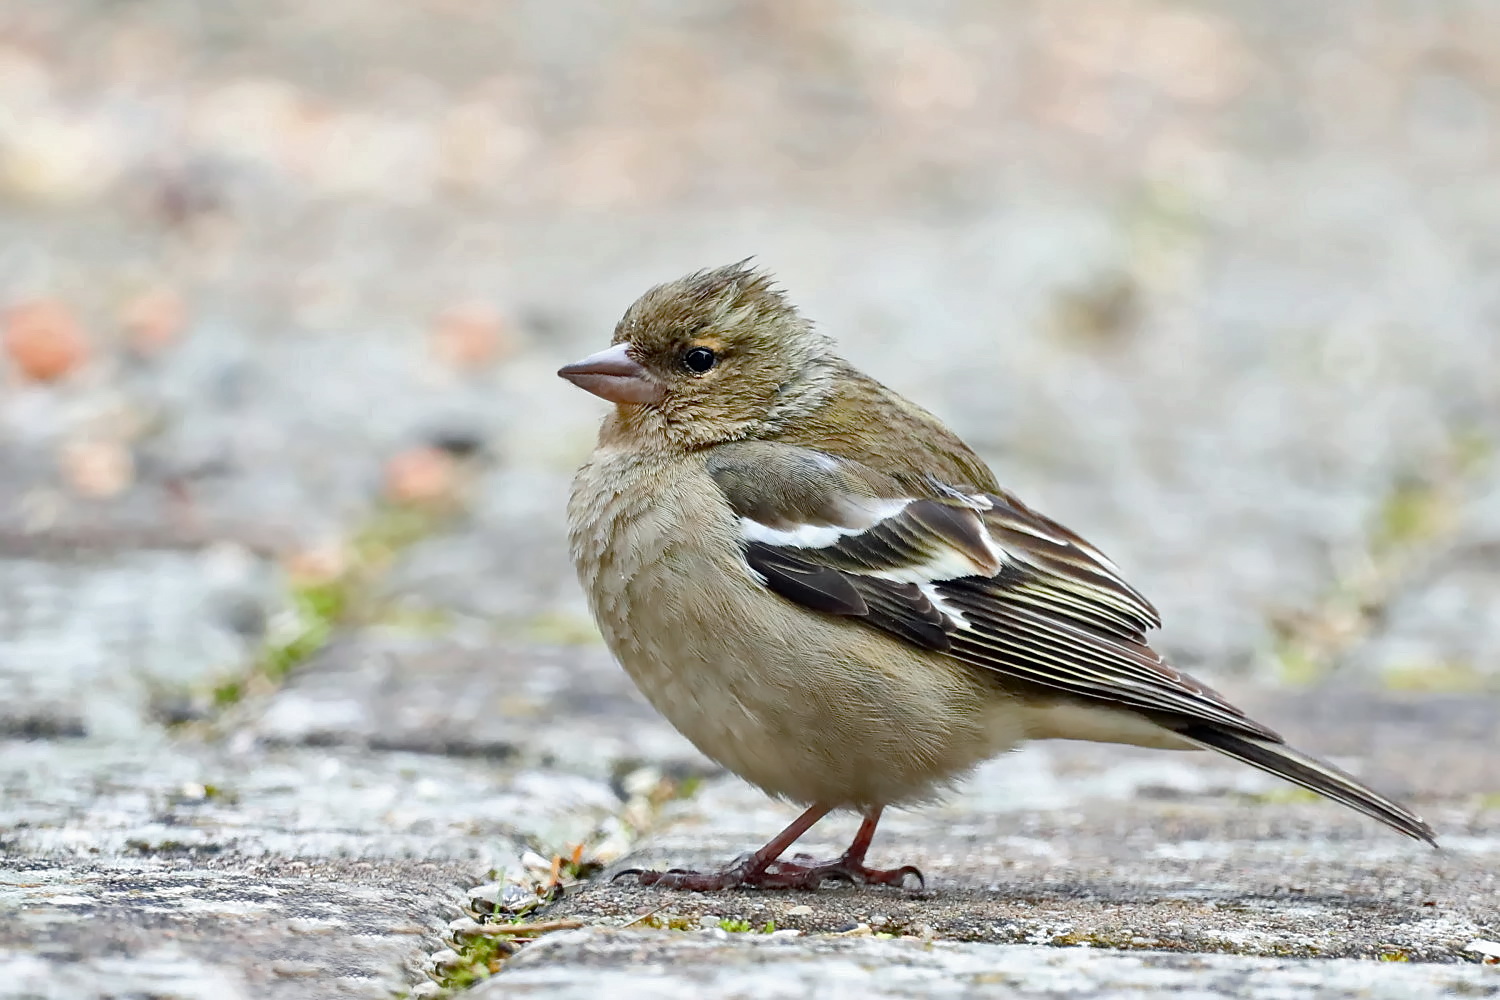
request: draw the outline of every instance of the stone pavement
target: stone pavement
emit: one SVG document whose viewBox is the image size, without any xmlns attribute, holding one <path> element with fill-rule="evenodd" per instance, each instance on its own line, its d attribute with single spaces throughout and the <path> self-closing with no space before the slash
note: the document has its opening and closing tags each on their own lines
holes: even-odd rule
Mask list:
<svg viewBox="0 0 1500 1000">
<path fill-rule="evenodd" d="M 54 0 L 0 8 L 0 999 L 396 997 L 476 986 L 475 996 L 1500 996 L 1500 571 L 1500 284 L 1497 279 L 1500 6 L 1222 3 L 800 4 L 525 0 L 491 9 L 439 0 L 240 5 Z M 1437 853 L 1216 757 L 1043 744 L 988 765 L 947 802 L 887 817 L 876 857 L 924 867 L 927 890 L 660 895 L 602 876 L 637 864 L 717 864 L 764 841 L 791 813 L 711 768 L 646 707 L 599 646 L 566 560 L 562 504 L 602 408 L 553 376 L 558 365 L 600 347 L 625 305 L 651 283 L 755 253 L 856 362 L 949 420 L 1021 495 L 1113 554 L 1164 613 L 1163 651 L 1293 737 L 1417 804 L 1443 835 Z M 87 344 L 74 369 L 46 382 L 14 346 L 36 316 Z M 847 816 L 820 824 L 802 848 L 834 853 L 853 828 Z"/>
<path fill-rule="evenodd" d="M 6 739 L 0 751 L 0 996 L 182 996 L 387 996 L 408 986 L 470 889 L 500 870 L 520 874 L 527 851 L 587 841 L 612 825 L 624 804 L 605 776 L 566 770 L 536 754 L 457 735 L 438 752 L 259 741 L 247 734 L 203 740 L 156 733 L 125 740 L 88 737 L 40 740 Z M 505 690 L 491 688 L 485 704 L 504 710 Z M 580 708 L 574 718 L 588 733 L 587 711 Z M 610 759 L 600 751 L 589 758 L 596 766 Z"/>
<path fill-rule="evenodd" d="M 663 936 L 624 931 L 571 931 L 546 939 L 513 961 L 505 973 L 474 992 L 482 998 L 543 997 L 565 1000 L 606 997 L 688 1000 L 709 996 L 737 1000 L 793 1000 L 813 996 L 835 1000 L 864 998 L 962 998 L 996 996 L 1053 1000 L 1060 998 L 1172 997 L 1176 1000 L 1202 1000 L 1230 996 L 1255 1000 L 1313 997 L 1337 1000 L 1405 1000 L 1423 997 L 1479 997 L 1496 995 L 1493 970 L 1448 966 L 1396 966 L 1340 960 L 1251 959 L 1219 954 L 1127 953 L 862 938 L 750 938 L 717 931 Z"/>
<path fill-rule="evenodd" d="M 164 736 L 9 739 L 0 758 L 5 863 L 0 875 L 0 996 L 391 996 L 458 960 L 428 957 L 466 939 L 448 937 L 474 887 L 497 876 L 528 885 L 528 868 L 576 843 L 617 864 L 715 864 L 757 844 L 792 814 L 734 780 L 715 773 L 646 709 L 598 648 L 540 649 L 373 636 L 330 644 L 232 731 L 208 739 Z M 948 803 L 889 816 L 876 843 L 878 858 L 919 864 L 929 877 L 926 892 L 828 888 L 816 894 L 665 894 L 596 878 L 524 919 L 598 926 L 534 944 L 500 969 L 492 990 L 525 989 L 548 995 L 734 995 L 751 971 L 770 996 L 859 990 L 872 975 L 887 995 L 955 995 L 1001 981 L 1028 995 L 1106 995 L 1109 989 L 1219 990 L 1243 981 L 1245 996 L 1293 995 L 1308 982 L 1357 995 L 1439 996 L 1447 988 L 1500 993 L 1500 983 L 1470 943 L 1500 938 L 1500 821 L 1493 764 L 1475 751 L 1492 735 L 1497 699 L 1321 689 L 1311 696 L 1268 693 L 1245 700 L 1262 715 L 1418 805 L 1443 835 L 1441 852 L 1408 842 L 1356 816 L 1218 758 L 1062 744 L 1038 745 L 987 766 Z M 853 829 L 849 818 L 829 820 L 799 847 L 834 854 Z M 666 772 L 679 778 L 675 802 L 643 799 Z M 1048 953 L 1055 948 L 1089 949 L 1074 963 Z M 1372 967 L 1393 972 L 1367 994 Z"/>
</svg>

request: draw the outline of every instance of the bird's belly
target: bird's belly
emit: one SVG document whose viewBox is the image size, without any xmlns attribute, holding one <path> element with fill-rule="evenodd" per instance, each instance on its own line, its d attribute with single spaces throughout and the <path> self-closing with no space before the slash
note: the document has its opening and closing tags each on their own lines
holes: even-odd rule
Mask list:
<svg viewBox="0 0 1500 1000">
<path fill-rule="evenodd" d="M 610 641 L 621 663 L 651 703 L 703 753 L 767 792 L 798 802 L 864 807 L 930 798 L 978 762 L 1015 745 L 1023 737 L 1023 710 L 967 668 L 946 658 L 904 647 L 860 624 L 785 605 L 793 621 L 766 616 L 766 602 L 780 602 L 749 578 L 714 598 L 711 609 L 674 574 L 648 569 L 637 579 L 642 593 L 631 605 L 629 632 Z"/>
<path fill-rule="evenodd" d="M 844 702 L 839 711 L 847 716 L 834 721 L 827 712 L 791 710 L 786 704 L 758 705 L 754 699 L 725 698 L 723 690 L 688 684 L 649 700 L 705 755 L 769 794 L 802 804 L 820 803 L 856 809 L 932 800 L 982 760 L 1014 747 L 1022 737 L 1022 725 L 1008 705 L 994 705 L 949 713 L 939 725 L 926 725 L 920 734 L 888 719 L 902 715 L 877 699 Z M 807 691 L 803 704 L 825 700 L 830 691 Z"/>
<path fill-rule="evenodd" d="M 805 610 L 765 590 L 739 554 L 737 522 L 716 488 L 694 489 L 695 469 L 679 468 L 659 477 L 665 487 L 644 501 L 608 489 L 612 469 L 598 462 L 581 473 L 570 514 L 574 555 L 595 616 L 607 643 L 649 702 L 704 754 L 769 793 L 798 802 L 861 807 L 929 799 L 978 762 L 1014 746 L 1024 737 L 1024 711 L 988 680 L 949 658 L 910 647 L 857 621 Z"/>
</svg>

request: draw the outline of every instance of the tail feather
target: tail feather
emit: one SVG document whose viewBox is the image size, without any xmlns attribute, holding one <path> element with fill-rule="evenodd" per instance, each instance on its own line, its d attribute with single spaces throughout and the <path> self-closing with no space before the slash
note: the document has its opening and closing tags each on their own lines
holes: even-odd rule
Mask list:
<svg viewBox="0 0 1500 1000">
<path fill-rule="evenodd" d="M 1214 727 L 1200 725 L 1181 728 L 1177 731 L 1185 738 L 1334 800 L 1377 820 L 1405 835 L 1437 846 L 1434 830 L 1415 813 L 1366 786 L 1352 776 L 1335 767 L 1282 743 Z"/>
</svg>

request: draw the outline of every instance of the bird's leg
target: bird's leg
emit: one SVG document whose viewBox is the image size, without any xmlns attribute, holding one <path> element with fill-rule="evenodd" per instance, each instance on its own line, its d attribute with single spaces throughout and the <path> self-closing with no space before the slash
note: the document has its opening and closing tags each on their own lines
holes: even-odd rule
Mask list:
<svg viewBox="0 0 1500 1000">
<path fill-rule="evenodd" d="M 908 878 L 915 878 L 919 888 L 926 886 L 920 869 L 910 865 L 888 870 L 869 868 L 864 862 L 882 811 L 879 807 L 866 814 L 850 847 L 838 858 L 822 862 L 802 853 L 787 861 L 778 860 L 787 849 L 830 810 L 825 806 L 812 806 L 769 843 L 755 853 L 744 856 L 717 872 L 699 872 L 677 869 L 661 872 L 632 869 L 618 873 L 615 877 L 634 874 L 640 884 L 697 891 L 714 891 L 732 888 L 791 889 L 816 890 L 826 881 L 843 881 L 858 885 L 905 885 Z"/>
<path fill-rule="evenodd" d="M 635 875 L 640 885 L 695 891 L 715 891 L 740 887 L 773 888 L 798 888 L 802 885 L 781 876 L 777 860 L 791 845 L 829 812 L 831 807 L 823 805 L 813 805 L 758 851 L 741 857 L 717 872 L 699 872 L 675 868 L 664 872 L 631 869 L 617 873 L 615 879 L 627 875 Z"/>
<path fill-rule="evenodd" d="M 792 861 L 779 863 L 777 867 L 784 869 L 799 868 L 802 873 L 802 888 L 817 889 L 822 882 L 839 880 L 857 884 L 891 885 L 904 886 L 908 877 L 914 878 L 919 889 L 925 887 L 925 880 L 920 870 L 910 865 L 889 869 L 870 868 L 864 863 L 883 809 L 878 807 L 866 813 L 852 843 L 841 857 L 820 863 L 806 855 L 795 855 Z"/>
</svg>

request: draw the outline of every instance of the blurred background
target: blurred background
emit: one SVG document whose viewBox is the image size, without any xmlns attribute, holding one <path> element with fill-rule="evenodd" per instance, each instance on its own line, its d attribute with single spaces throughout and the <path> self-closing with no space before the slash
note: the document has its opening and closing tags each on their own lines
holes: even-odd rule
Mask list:
<svg viewBox="0 0 1500 1000">
<path fill-rule="evenodd" d="M 650 284 L 754 254 L 859 366 L 948 419 L 1024 498 L 1099 543 L 1164 611 L 1163 647 L 1192 670 L 1300 685 L 1342 677 L 1391 688 L 1500 689 L 1500 132 L 1500 3 L 1482 2 L 744 0 L 721 2 L 378 0 L 236 4 L 169 0 L 10 0 L 0 5 L 0 596 L 0 716 L 20 693 L 33 713 L 56 683 L 62 729 L 134 726 L 124 700 L 188 721 L 270 686 L 342 629 L 360 626 L 543 644 L 596 642 L 566 554 L 563 511 L 569 477 L 588 451 L 604 404 L 555 378 L 556 367 L 604 345 L 620 312 Z M 77 704 L 78 671 L 97 671 L 96 703 Z M 146 685 L 111 681 L 121 648 Z"/>
</svg>

